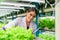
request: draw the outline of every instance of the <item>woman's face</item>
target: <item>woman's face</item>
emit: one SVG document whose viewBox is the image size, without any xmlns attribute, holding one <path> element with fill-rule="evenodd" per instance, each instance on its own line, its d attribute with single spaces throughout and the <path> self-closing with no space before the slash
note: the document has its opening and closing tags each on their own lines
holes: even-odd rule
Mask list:
<svg viewBox="0 0 60 40">
<path fill-rule="evenodd" d="M 29 11 L 31 12 L 26 12 L 27 17 L 26 15 L 26 17 L 28 22 L 31 22 L 34 18 L 36 15 L 35 11 Z"/>
</svg>

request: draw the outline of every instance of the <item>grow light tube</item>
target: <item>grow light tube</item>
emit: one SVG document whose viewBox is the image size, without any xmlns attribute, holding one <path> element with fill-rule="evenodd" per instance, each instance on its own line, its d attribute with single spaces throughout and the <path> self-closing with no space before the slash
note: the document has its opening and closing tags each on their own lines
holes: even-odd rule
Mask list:
<svg viewBox="0 0 60 40">
<path fill-rule="evenodd" d="M 20 11 L 18 10 L 11 10 L 14 11 Z"/>
<path fill-rule="evenodd" d="M 0 6 L 0 9 L 25 9 L 22 7 L 12 7 L 4 6 Z"/>
<path fill-rule="evenodd" d="M 0 11 L 11 11 L 9 10 L 14 11 L 18 11 L 20 10 L 10 9 L 0 9 Z"/>
<path fill-rule="evenodd" d="M 18 1 L 22 1 L 33 2 L 45 3 L 45 0 L 16 0 Z"/>
<path fill-rule="evenodd" d="M 18 6 L 29 7 L 35 7 L 35 5 L 24 3 L 18 3 L 6 2 L 1 2 L 0 5 L 5 5 L 14 6 Z"/>
</svg>

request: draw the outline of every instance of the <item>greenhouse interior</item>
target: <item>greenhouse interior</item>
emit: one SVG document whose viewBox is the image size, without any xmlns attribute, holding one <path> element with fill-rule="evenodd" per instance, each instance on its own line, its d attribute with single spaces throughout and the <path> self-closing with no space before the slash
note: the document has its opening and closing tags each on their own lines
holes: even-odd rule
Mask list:
<svg viewBox="0 0 60 40">
<path fill-rule="evenodd" d="M 55 35 L 55 0 L 0 0 L 0 40 L 56 40 Z M 8 23 L 13 21 L 14 20 L 19 17 L 25 17 L 26 15 L 25 11 L 30 8 L 34 8 L 33 7 L 37 9 L 38 14 L 33 20 L 34 23 L 36 23 L 36 28 L 37 28 L 34 32 L 34 34 L 33 34 L 31 29 L 27 30 L 23 28 L 15 27 L 5 30 L 2 30 L 2 26 L 3 27 L 8 24 Z M 10 24 L 10 26 L 11 26 L 11 25 Z"/>
</svg>

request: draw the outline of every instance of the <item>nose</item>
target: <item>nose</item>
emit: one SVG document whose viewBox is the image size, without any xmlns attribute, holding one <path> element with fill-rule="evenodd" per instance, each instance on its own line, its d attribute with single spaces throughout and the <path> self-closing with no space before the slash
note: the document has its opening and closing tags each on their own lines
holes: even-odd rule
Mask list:
<svg viewBox="0 0 60 40">
<path fill-rule="evenodd" d="M 33 17 L 33 16 L 31 16 L 30 18 L 32 21 Z"/>
</svg>

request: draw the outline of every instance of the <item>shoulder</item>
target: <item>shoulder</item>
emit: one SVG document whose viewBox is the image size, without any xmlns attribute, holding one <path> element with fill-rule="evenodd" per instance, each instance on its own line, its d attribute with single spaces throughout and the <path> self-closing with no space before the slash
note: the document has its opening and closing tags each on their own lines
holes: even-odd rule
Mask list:
<svg viewBox="0 0 60 40">
<path fill-rule="evenodd" d="M 14 23 L 18 23 L 22 21 L 22 17 L 19 17 L 15 19 L 11 22 Z"/>
<path fill-rule="evenodd" d="M 19 17 L 13 20 L 18 21 L 22 20 L 22 17 Z"/>
<path fill-rule="evenodd" d="M 18 17 L 18 18 L 15 19 L 17 20 L 22 19 L 22 17 Z"/>
</svg>

